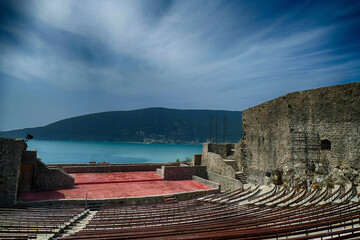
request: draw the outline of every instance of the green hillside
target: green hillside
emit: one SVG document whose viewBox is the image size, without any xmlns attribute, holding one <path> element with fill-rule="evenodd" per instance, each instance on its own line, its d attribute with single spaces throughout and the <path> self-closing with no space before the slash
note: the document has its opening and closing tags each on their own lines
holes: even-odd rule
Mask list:
<svg viewBox="0 0 360 240">
<path fill-rule="evenodd" d="M 31 128 L 2 132 L 0 132 L 0 136 L 5 137 L 25 137 L 27 133 L 33 135 L 35 139 L 42 140 L 66 140 L 89 141 L 105 141 L 163 143 L 202 143 L 207 141 L 210 136 L 210 117 L 212 117 L 212 138 L 215 139 L 215 127 L 216 117 L 218 117 L 218 142 L 223 142 L 223 133 L 224 115 L 226 120 L 225 129 L 225 140 L 228 142 L 238 142 L 242 135 L 241 111 L 189 110 L 180 110 L 161 108 L 148 108 L 139 110 L 106 112 L 86 115 L 65 119 L 48 125 L 43 127 Z"/>
</svg>

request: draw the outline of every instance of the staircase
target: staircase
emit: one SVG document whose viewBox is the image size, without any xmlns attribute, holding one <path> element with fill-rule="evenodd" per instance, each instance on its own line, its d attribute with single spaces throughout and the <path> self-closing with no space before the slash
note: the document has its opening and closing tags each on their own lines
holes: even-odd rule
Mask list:
<svg viewBox="0 0 360 240">
<path fill-rule="evenodd" d="M 163 200 L 164 200 L 165 203 L 177 203 L 178 202 L 177 198 L 173 195 L 171 196 L 164 196 Z"/>
<path fill-rule="evenodd" d="M 234 155 L 235 151 L 235 149 L 231 149 L 229 153 L 228 151 L 227 157 L 232 157 Z"/>
<path fill-rule="evenodd" d="M 238 168 L 236 160 L 225 158 L 227 159 L 223 159 L 226 164 L 230 166 L 236 171 L 235 176 L 236 179 L 241 180 L 239 181 L 243 184 L 247 184 L 247 180 L 246 180 L 247 178 L 245 173 L 241 171 L 239 171 L 239 168 Z"/>
<path fill-rule="evenodd" d="M 223 159 L 224 162 L 228 165 L 232 167 L 235 171 L 239 171 L 236 161 L 237 160 L 229 159 Z"/>
<path fill-rule="evenodd" d="M 236 179 L 240 180 L 240 182 L 244 183 L 242 184 L 247 184 L 246 175 L 244 172 L 240 171 L 236 172 L 236 176 L 235 174 Z"/>
<path fill-rule="evenodd" d="M 100 207 L 104 205 L 105 203 L 105 201 L 100 201 L 102 200 L 96 201 L 92 200 L 94 201 L 89 201 L 87 204 L 88 209 L 92 211 L 96 211 L 100 209 Z"/>
<path fill-rule="evenodd" d="M 85 227 L 93 217 L 96 213 L 98 211 L 88 211 L 88 213 L 86 214 L 81 218 L 77 220 L 72 224 L 69 227 L 69 228 L 64 231 L 60 236 L 61 237 L 66 237 L 71 235 L 79 231 L 80 231 L 85 228 Z"/>
</svg>

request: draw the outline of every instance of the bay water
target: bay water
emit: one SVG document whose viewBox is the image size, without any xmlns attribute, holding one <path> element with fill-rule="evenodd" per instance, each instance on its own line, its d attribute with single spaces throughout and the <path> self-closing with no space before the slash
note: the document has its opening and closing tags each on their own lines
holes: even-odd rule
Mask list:
<svg viewBox="0 0 360 240">
<path fill-rule="evenodd" d="M 174 162 L 178 159 L 183 160 L 190 157 L 192 159 L 194 154 L 202 154 L 202 145 L 196 145 L 164 144 L 121 143 L 117 142 L 96 142 L 74 141 L 58 141 L 36 140 L 30 140 L 28 143 L 28 150 L 32 150 L 36 149 L 38 157 L 46 164 L 73 163 L 89 163 L 90 161 L 97 162 L 106 162 L 122 164 L 145 163 L 153 163 Z"/>
</svg>

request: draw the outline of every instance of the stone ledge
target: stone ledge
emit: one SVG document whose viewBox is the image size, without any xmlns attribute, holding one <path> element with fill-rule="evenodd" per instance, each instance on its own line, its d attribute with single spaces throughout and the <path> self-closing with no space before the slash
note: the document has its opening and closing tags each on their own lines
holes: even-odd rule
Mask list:
<svg viewBox="0 0 360 240">
<path fill-rule="evenodd" d="M 193 179 L 194 180 L 205 185 L 213 188 L 214 189 L 218 189 L 219 191 L 221 190 L 220 186 L 221 188 L 220 184 L 206 179 L 193 175 L 192 177 Z"/>
<path fill-rule="evenodd" d="M 243 185 L 239 180 L 215 173 L 211 172 L 208 172 L 209 180 L 218 183 L 220 186 L 222 191 L 224 191 L 230 189 L 235 189 L 242 188 L 243 186 Z"/>
<path fill-rule="evenodd" d="M 87 199 L 87 203 L 113 204 L 134 204 L 157 203 L 162 203 L 164 197 L 171 196 L 175 196 L 179 200 L 183 200 L 190 199 L 213 193 L 218 193 L 220 189 L 209 189 L 205 190 L 199 190 L 188 192 L 180 193 L 176 193 L 150 196 L 138 197 L 117 198 L 97 199 Z M 42 206 L 65 205 L 81 205 L 85 206 L 86 204 L 86 199 L 59 199 L 57 200 L 53 200 L 31 201 L 27 202 L 21 201 L 17 201 L 16 204 L 18 206 Z"/>
</svg>

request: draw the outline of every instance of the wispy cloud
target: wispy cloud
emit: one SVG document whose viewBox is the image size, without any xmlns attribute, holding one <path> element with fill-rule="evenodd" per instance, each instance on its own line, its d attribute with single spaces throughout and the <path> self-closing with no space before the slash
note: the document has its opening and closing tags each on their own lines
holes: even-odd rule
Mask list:
<svg viewBox="0 0 360 240">
<path fill-rule="evenodd" d="M 45 0 L 41 1 L 27 1 L 26 5 L 16 1 L 8 4 L 2 3 L 1 8 L 8 13 L 0 24 L 0 72 L 15 79 L 33 84 L 44 84 L 62 89 L 66 92 L 81 91 L 98 91 L 116 96 L 146 97 L 153 100 L 153 105 L 182 108 L 216 108 L 240 110 L 291 91 L 354 81 L 358 81 L 360 74 L 359 34 L 360 18 L 355 13 L 360 10 L 360 6 L 357 1 L 350 2 L 335 1 L 325 4 L 302 1 L 297 2 L 279 1 L 270 5 L 259 6 L 252 2 L 232 1 L 95 1 Z M 138 102 L 139 107 L 145 106 Z"/>
</svg>

